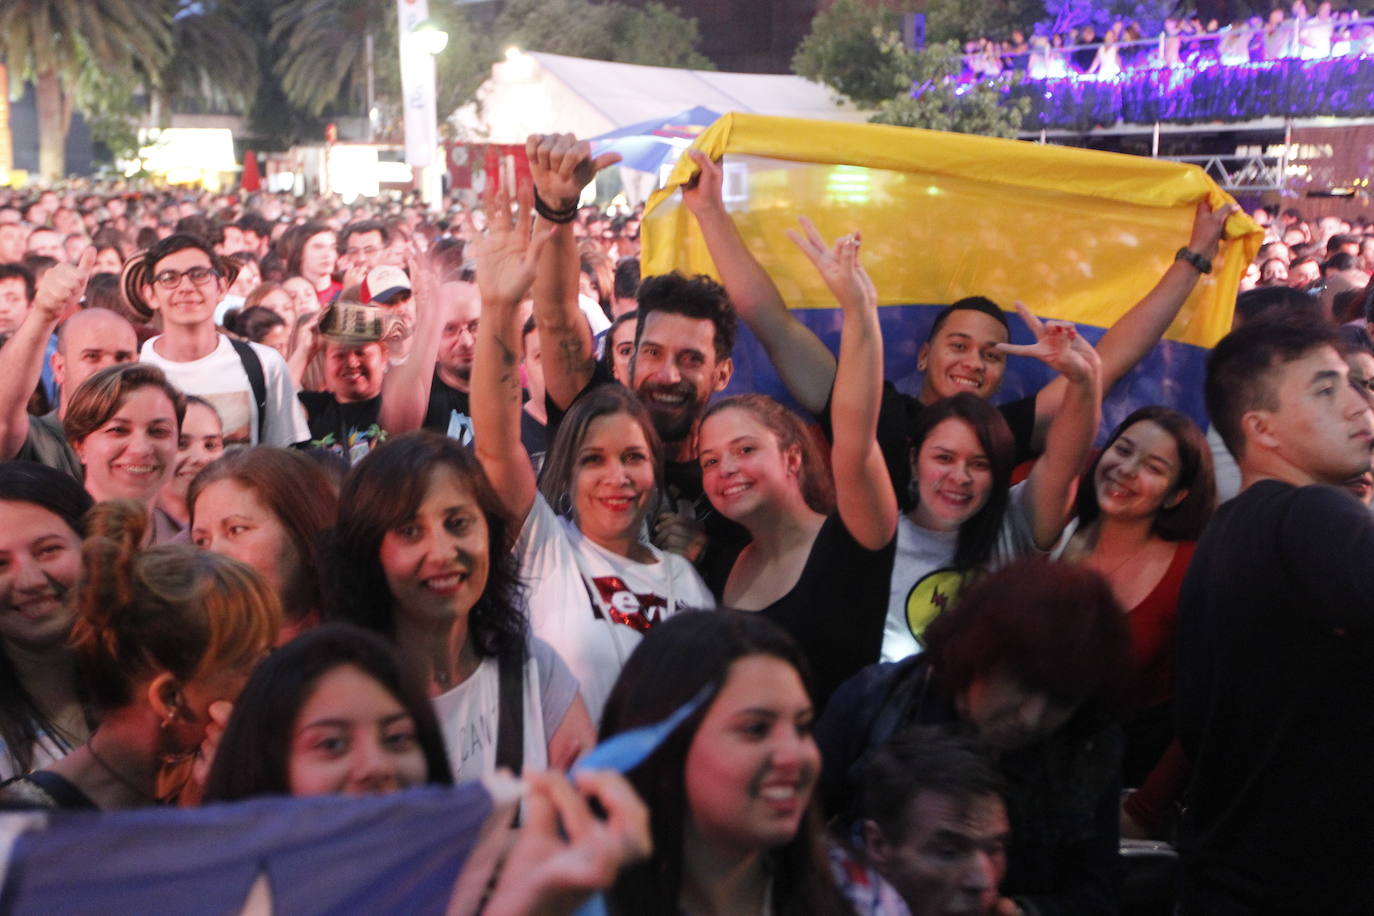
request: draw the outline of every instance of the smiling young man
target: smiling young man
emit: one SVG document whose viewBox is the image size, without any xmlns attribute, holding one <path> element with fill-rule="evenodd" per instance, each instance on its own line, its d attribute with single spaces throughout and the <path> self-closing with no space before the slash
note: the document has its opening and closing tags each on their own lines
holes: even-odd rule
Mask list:
<svg viewBox="0 0 1374 916">
<path fill-rule="evenodd" d="M 1299 316 L 1265 316 L 1224 337 L 1209 357 L 1205 394 L 1209 416 L 1241 467 L 1242 492 L 1219 509 L 1197 546 L 1179 597 L 1177 735 L 1192 765 L 1188 810 L 1179 836 L 1183 867 L 1182 914 L 1374 913 L 1374 871 L 1369 867 L 1374 831 L 1374 661 L 1374 516 L 1339 485 L 1369 467 L 1374 423 L 1367 390 L 1353 385 L 1333 328 Z"/>
<path fill-rule="evenodd" d="M 223 422 L 226 445 L 269 444 L 285 447 L 307 439 L 310 433 L 286 364 L 279 352 L 259 344 L 232 340 L 217 329 L 212 315 L 232 279 L 230 262 L 216 255 L 207 242 L 188 234 L 173 234 L 145 253 L 140 266 L 126 273 L 125 291 L 134 309 L 150 318 L 155 313 L 161 317 L 163 333 L 146 341 L 139 358 L 163 369 L 171 383 L 186 393 L 197 395 L 213 403 Z"/>
<path fill-rule="evenodd" d="M 383 339 L 383 315 L 379 308 L 348 302 L 339 302 L 327 310 L 319 325 L 327 390 L 320 392 L 300 392 L 299 397 L 307 412 L 312 446 L 340 453 L 350 465 L 383 441 L 386 435 L 380 426 L 383 386 L 388 365 L 388 351 Z"/>
</svg>

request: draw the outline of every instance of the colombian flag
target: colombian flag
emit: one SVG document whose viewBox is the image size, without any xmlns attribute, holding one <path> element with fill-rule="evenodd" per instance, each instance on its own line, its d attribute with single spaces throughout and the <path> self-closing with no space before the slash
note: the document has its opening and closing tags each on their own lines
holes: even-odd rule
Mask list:
<svg viewBox="0 0 1374 916">
<path fill-rule="evenodd" d="M 731 113 L 714 123 L 692 144 L 714 158 L 725 157 L 724 199 L 747 244 L 781 290 L 786 303 L 835 351 L 838 347 L 840 311 L 811 264 L 783 234 L 806 213 L 828 239 L 859 229 L 863 236 L 863 260 L 879 291 L 885 346 L 885 376 L 910 394 L 920 391 L 915 357 L 939 308 L 967 295 L 985 295 L 1009 311 L 1013 342 L 1033 340 L 1011 308 L 1019 298 L 1041 317 L 1073 321 L 1092 342 L 1152 288 L 1189 238 L 1197 202 L 1205 198 L 1214 206 L 1232 200 L 1197 166 L 1146 158 L 952 133 L 866 124 L 847 124 Z M 1205 423 L 1202 383 L 1208 349 L 1229 330 L 1238 282 L 1262 241 L 1261 229 L 1239 212 L 1231 217 L 1212 273 L 1203 277 L 1154 352 L 1116 386 L 1103 412 L 1107 427 L 1144 403 L 1175 406 Z M 698 228 L 674 191 L 694 174 L 696 166 L 683 156 L 663 188 L 650 199 L 644 219 L 643 273 L 716 273 Z M 733 388 L 785 394 L 760 345 L 741 327 Z M 1032 359 L 1012 359 L 998 401 L 1034 393 L 1049 380 L 1050 370 Z"/>
</svg>

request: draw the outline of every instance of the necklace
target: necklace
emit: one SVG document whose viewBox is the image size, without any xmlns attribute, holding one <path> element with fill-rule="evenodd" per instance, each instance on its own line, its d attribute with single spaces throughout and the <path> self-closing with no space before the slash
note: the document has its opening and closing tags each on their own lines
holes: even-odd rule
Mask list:
<svg viewBox="0 0 1374 916">
<path fill-rule="evenodd" d="M 92 759 L 114 780 L 140 798 L 155 804 L 159 801 L 154 795 L 136 785 L 121 774 L 110 764 L 99 755 L 95 749 L 94 744 L 95 735 L 86 743 L 86 748 Z"/>
</svg>

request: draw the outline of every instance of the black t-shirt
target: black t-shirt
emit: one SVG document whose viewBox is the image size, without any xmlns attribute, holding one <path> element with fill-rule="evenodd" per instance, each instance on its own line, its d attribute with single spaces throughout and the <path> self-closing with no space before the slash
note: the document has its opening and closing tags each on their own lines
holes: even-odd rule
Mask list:
<svg viewBox="0 0 1374 916">
<path fill-rule="evenodd" d="M 877 551 L 867 550 L 855 540 L 836 513 L 826 519 L 816 537 L 798 581 L 788 593 L 760 612 L 792 634 L 810 663 L 816 706 L 818 713 L 841 683 L 879 660 L 888 602 L 896 538 Z M 705 580 L 719 601 L 737 556 L 738 549 Z"/>
<path fill-rule="evenodd" d="M 341 403 L 330 392 L 304 391 L 297 394 L 306 411 L 311 439 L 308 446 L 338 452 L 351 464 L 387 438 L 379 424 L 381 401 L 380 395 L 365 401 Z"/>
<path fill-rule="evenodd" d="M 900 505 L 906 508 L 911 477 L 910 447 L 912 430 L 925 405 L 917 398 L 898 391 L 888 380 L 883 387 L 877 430 L 877 438 Z M 1015 463 L 1019 464 L 1036 456 L 1032 446 L 1035 423 L 1035 394 L 1027 397 L 994 406 L 1008 423 L 1016 445 Z M 827 440 L 833 441 L 831 418 L 832 401 L 828 400 L 819 421 Z"/>
<path fill-rule="evenodd" d="M 1255 483 L 1221 507 L 1198 543 L 1180 594 L 1177 711 L 1178 737 L 1193 766 L 1189 809 L 1179 838 L 1187 886 L 1243 904 L 1248 912 L 1374 914 L 1374 654 L 1374 516 L 1344 490 L 1266 480 Z"/>
<path fill-rule="evenodd" d="M 520 415 L 520 434 L 522 443 L 529 457 L 536 475 L 540 473 L 549 444 L 548 427 L 534 418 L 523 408 Z"/>
<path fill-rule="evenodd" d="M 471 444 L 473 437 L 468 392 L 460 391 L 444 383 L 436 370 L 434 375 L 426 414 L 423 423 L 423 427 L 457 439 L 464 444 Z"/>
</svg>

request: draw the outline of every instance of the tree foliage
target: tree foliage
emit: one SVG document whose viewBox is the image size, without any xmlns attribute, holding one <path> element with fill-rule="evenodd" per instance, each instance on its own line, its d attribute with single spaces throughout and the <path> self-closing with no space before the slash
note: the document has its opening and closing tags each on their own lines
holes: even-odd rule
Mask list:
<svg viewBox="0 0 1374 916">
<path fill-rule="evenodd" d="M 926 0 L 925 9 L 927 19 L 926 34 L 929 41 L 934 44 L 950 41 L 961 42 L 980 37 L 1006 38 L 1016 28 L 1028 35 L 1035 24 L 1045 19 L 1049 0 Z"/>
<path fill-rule="evenodd" d="M 496 23 L 494 31 L 499 47 L 514 45 L 526 50 L 621 62 L 702 69 L 712 69 L 711 62 L 694 50 L 700 36 L 696 20 L 682 17 L 656 1 L 639 9 L 615 2 L 594 3 L 589 0 L 509 0 Z"/>
<path fill-rule="evenodd" d="M 51 181 L 65 174 L 64 143 L 73 110 L 99 116 L 115 109 L 120 93 L 111 91 L 112 87 L 128 87 L 144 81 L 156 83 L 172 49 L 171 0 L 3 0 L 0 4 L 0 52 L 11 70 L 16 91 L 28 79 L 36 85 L 39 120 L 40 173 Z"/>
<path fill-rule="evenodd" d="M 914 53 L 900 46 L 891 52 L 901 60 L 910 90 L 883 102 L 873 120 L 880 123 L 1010 138 L 1017 136 L 1030 106 L 1029 99 L 1010 100 L 1004 97 L 1001 86 L 997 82 L 955 83 L 961 69 L 961 53 L 957 42 L 945 42 Z"/>
<path fill-rule="evenodd" d="M 1027 100 L 1006 100 L 997 84 L 960 85 L 957 80 L 962 65 L 958 44 L 951 42 L 934 44 L 920 50 L 908 49 L 897 32 L 897 14 L 869 7 L 856 0 L 838 0 L 830 8 L 816 16 L 792 63 L 795 73 L 827 85 L 863 108 L 878 109 L 872 120 L 882 123 L 1006 137 L 1016 137 L 1030 105 Z"/>
</svg>

